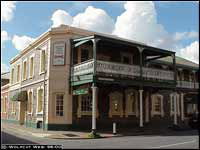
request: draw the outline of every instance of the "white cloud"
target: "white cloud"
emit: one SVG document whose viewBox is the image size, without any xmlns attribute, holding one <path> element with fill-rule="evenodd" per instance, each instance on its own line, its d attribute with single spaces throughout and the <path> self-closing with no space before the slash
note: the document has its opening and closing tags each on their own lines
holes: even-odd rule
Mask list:
<svg viewBox="0 0 200 150">
<path fill-rule="evenodd" d="M 1 22 L 5 21 L 6 22 L 10 21 L 13 17 L 13 12 L 16 7 L 15 4 L 17 2 L 13 1 L 1 1 Z"/>
<path fill-rule="evenodd" d="M 1 32 L 1 49 L 4 48 L 4 45 L 6 41 L 10 40 L 10 38 L 7 32 L 3 30 Z"/>
<path fill-rule="evenodd" d="M 162 43 L 164 43 L 165 39 L 169 39 L 169 36 L 167 32 L 162 25 L 157 23 L 157 16 L 155 8 L 154 3 L 149 1 L 141 2 L 133 1 L 129 1 L 124 4 L 125 11 L 119 16 L 118 15 L 117 20 L 115 25 L 115 29 L 113 33 L 114 34 L 124 38 L 126 38 L 142 42 L 154 46 L 162 46 Z"/>
<path fill-rule="evenodd" d="M 192 31 L 190 32 L 177 32 L 175 33 L 173 38 L 175 39 L 173 40 L 179 41 L 180 40 L 187 39 L 198 38 L 198 32 Z"/>
<path fill-rule="evenodd" d="M 199 43 L 200 42 L 196 41 L 192 43 L 188 46 L 185 46 L 187 47 L 181 49 L 179 53 L 178 51 L 178 55 L 182 57 L 192 61 L 199 64 Z"/>
<path fill-rule="evenodd" d="M 53 26 L 51 27 L 57 27 L 62 24 L 70 25 L 72 26 L 90 30 L 98 32 L 111 33 L 113 33 L 112 32 L 114 28 L 114 22 L 113 20 L 104 10 L 92 7 L 93 6 L 88 6 L 83 13 L 79 13 L 75 16 L 74 17 L 70 16 L 70 14 L 63 10 L 57 10 L 57 11 L 53 13 L 51 20 L 53 21 Z"/>
<path fill-rule="evenodd" d="M 114 28 L 114 22 L 113 20 L 104 10 L 92 7 L 93 6 L 88 6 L 85 11 L 85 12 L 77 14 L 73 19 L 73 23 L 72 26 L 78 27 L 94 31 L 98 32 L 111 33 L 113 33 L 112 32 Z"/>
<path fill-rule="evenodd" d="M 21 51 L 22 50 L 27 47 L 30 43 L 31 43 L 36 39 L 26 36 L 22 36 L 14 35 L 13 40 L 12 38 L 12 42 L 14 46 L 16 49 Z"/>
<path fill-rule="evenodd" d="M 52 28 L 53 27 L 57 27 L 62 24 L 69 25 L 71 25 L 73 20 L 73 19 L 66 11 L 62 10 L 56 10 L 53 14 L 51 19 L 53 22 Z"/>
<path fill-rule="evenodd" d="M 9 66 L 5 65 L 7 64 L 1 63 L 1 73 L 8 72 L 9 70 Z"/>
</svg>

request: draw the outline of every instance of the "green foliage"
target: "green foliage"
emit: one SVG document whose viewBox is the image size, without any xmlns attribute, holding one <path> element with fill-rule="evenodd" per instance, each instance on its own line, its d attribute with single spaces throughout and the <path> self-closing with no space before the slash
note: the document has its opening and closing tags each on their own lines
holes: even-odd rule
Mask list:
<svg viewBox="0 0 200 150">
<path fill-rule="evenodd" d="M 91 132 L 91 133 L 88 134 L 88 138 L 101 138 L 101 135 L 100 134 Z"/>
</svg>

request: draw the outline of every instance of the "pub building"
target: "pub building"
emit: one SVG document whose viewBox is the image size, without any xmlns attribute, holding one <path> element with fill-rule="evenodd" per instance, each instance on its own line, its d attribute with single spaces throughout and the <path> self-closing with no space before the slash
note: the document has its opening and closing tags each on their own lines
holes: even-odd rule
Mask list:
<svg viewBox="0 0 200 150">
<path fill-rule="evenodd" d="M 198 102 L 197 98 L 199 86 L 198 76 L 199 70 L 199 65 L 175 55 L 175 52 L 154 47 L 138 42 L 117 37 L 118 36 L 104 34 L 85 30 L 65 25 L 62 25 L 51 29 L 44 33 L 33 42 L 10 61 L 10 80 L 9 84 L 8 95 L 6 99 L 1 94 L 1 102 L 6 109 L 1 109 L 2 120 L 7 122 L 20 124 L 27 127 L 38 128 L 42 128 L 45 130 L 51 130 L 92 129 L 93 132 L 103 129 L 112 128 L 113 123 L 117 123 L 117 128 L 128 128 L 149 127 L 154 128 L 163 127 L 167 127 L 171 125 L 187 125 L 189 115 L 198 112 L 197 106 Z M 4 85 L 1 90 L 5 90 Z M 11 105 L 14 101 L 16 105 Z"/>
</svg>

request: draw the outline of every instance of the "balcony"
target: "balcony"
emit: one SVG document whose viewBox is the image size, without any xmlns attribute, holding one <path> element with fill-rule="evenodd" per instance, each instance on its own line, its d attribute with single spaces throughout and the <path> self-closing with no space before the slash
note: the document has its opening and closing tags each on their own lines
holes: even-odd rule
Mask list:
<svg viewBox="0 0 200 150">
<path fill-rule="evenodd" d="M 199 89 L 199 84 L 197 81 L 196 83 L 187 81 L 177 81 L 177 87 L 180 88 L 184 88 L 195 89 Z"/>
<path fill-rule="evenodd" d="M 117 63 L 102 61 L 97 60 L 96 74 L 100 74 L 112 76 L 126 76 L 130 78 L 139 77 L 140 75 L 140 67 L 136 65 L 129 65 Z M 146 79 L 168 80 L 174 80 L 174 72 L 170 71 L 161 70 L 159 69 L 155 69 L 151 68 L 143 67 L 142 73 L 142 77 Z M 94 62 L 93 60 L 89 60 L 80 64 L 74 65 L 74 67 L 72 69 L 72 76 L 78 76 L 82 75 L 91 74 L 94 72 Z"/>
</svg>

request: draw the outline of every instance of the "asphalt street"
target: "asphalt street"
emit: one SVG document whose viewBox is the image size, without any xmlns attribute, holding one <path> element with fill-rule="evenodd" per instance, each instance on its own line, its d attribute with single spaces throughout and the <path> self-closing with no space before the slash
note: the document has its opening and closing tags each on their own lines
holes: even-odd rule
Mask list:
<svg viewBox="0 0 200 150">
<path fill-rule="evenodd" d="M 2 143 L 5 144 L 35 144 L 33 143 L 42 144 L 59 145 L 63 145 L 63 148 L 70 149 L 76 148 L 83 149 L 93 149 L 91 148 L 100 149 L 107 149 L 111 148 L 120 149 L 126 148 L 124 149 L 130 149 L 145 148 L 150 149 L 155 148 L 153 149 L 159 148 L 176 149 L 199 149 L 199 139 L 198 132 L 194 130 L 190 131 L 183 131 L 186 133 L 182 133 L 177 136 L 177 135 L 166 136 L 152 135 L 134 136 L 114 137 L 110 138 L 94 139 L 84 139 L 80 140 L 74 139 L 76 140 L 62 139 L 57 139 L 41 138 L 28 135 L 24 134 L 11 133 L 11 131 L 5 131 L 5 130 L 1 132 L 2 139 Z"/>
</svg>

